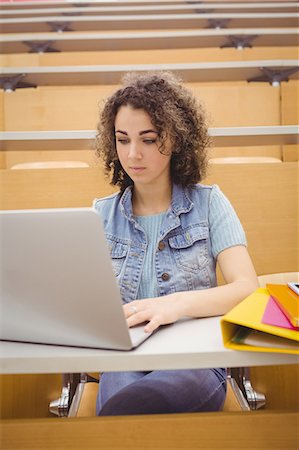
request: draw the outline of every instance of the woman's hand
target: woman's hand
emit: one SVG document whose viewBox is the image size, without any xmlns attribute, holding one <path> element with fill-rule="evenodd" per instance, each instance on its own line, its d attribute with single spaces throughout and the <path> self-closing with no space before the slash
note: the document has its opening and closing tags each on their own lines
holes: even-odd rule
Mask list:
<svg viewBox="0 0 299 450">
<path fill-rule="evenodd" d="M 179 303 L 175 301 L 172 295 L 169 295 L 164 297 L 136 300 L 124 305 L 124 311 L 128 326 L 131 327 L 144 322 L 148 322 L 143 330 L 148 333 L 152 332 L 161 325 L 173 323 L 181 317 L 180 312 Z"/>
<path fill-rule="evenodd" d="M 174 293 L 160 297 L 140 300 L 136 300 L 124 305 L 125 316 L 129 327 L 145 322 L 148 322 L 145 327 L 145 332 L 152 332 L 161 325 L 173 323 L 183 316 L 190 317 L 204 317 L 215 316 L 224 314 L 235 306 L 258 287 L 257 279 L 249 254 L 244 246 L 236 246 L 223 250 L 218 256 L 218 262 L 224 278 L 227 284 L 217 287 L 192 291 L 183 291 Z"/>
</svg>

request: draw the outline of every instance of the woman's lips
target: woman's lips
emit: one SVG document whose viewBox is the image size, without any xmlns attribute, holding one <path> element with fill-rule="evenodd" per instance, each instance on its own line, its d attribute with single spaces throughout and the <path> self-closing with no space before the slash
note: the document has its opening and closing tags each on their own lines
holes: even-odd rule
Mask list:
<svg viewBox="0 0 299 450">
<path fill-rule="evenodd" d="M 145 167 L 139 167 L 135 166 L 137 167 L 133 166 L 135 167 L 130 167 L 130 170 L 135 173 L 140 173 L 145 170 Z"/>
</svg>

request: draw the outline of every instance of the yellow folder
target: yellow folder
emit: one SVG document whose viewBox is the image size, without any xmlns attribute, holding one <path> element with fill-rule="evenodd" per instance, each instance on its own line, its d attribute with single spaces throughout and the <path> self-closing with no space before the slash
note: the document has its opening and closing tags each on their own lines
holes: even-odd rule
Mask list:
<svg viewBox="0 0 299 450">
<path fill-rule="evenodd" d="M 259 288 L 230 311 L 221 319 L 221 328 L 224 346 L 231 349 L 249 351 L 272 352 L 299 354 L 299 331 L 266 324 L 262 323 L 262 318 L 270 296 L 269 291 L 263 288 Z"/>
</svg>

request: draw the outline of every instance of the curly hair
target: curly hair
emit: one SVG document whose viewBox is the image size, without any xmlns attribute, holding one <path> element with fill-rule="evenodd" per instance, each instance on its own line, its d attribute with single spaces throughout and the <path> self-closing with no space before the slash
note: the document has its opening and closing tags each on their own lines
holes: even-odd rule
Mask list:
<svg viewBox="0 0 299 450">
<path fill-rule="evenodd" d="M 169 72 L 160 72 L 138 73 L 131 72 L 124 75 L 121 88 L 116 91 L 106 100 L 100 115 L 100 119 L 97 127 L 96 146 L 97 156 L 103 160 L 106 174 L 111 176 L 111 184 L 119 186 L 122 192 L 127 186 L 134 184 L 132 180 L 123 169 L 117 157 L 114 126 L 117 113 L 121 106 L 130 106 L 135 109 L 142 109 L 150 116 L 152 123 L 157 130 L 160 142 L 159 152 L 164 153 L 166 138 L 170 139 L 172 149 L 171 164 L 171 177 L 173 182 L 184 187 L 192 186 L 203 179 L 206 173 L 207 165 L 207 150 L 210 142 L 204 109 L 193 94 L 176 75 Z"/>
</svg>

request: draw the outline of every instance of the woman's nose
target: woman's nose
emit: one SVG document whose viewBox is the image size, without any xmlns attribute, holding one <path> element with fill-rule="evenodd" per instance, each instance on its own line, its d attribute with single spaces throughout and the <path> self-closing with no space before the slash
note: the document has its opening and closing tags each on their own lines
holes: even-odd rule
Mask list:
<svg viewBox="0 0 299 450">
<path fill-rule="evenodd" d="M 139 147 L 137 143 L 135 143 L 131 142 L 129 150 L 129 152 L 128 157 L 137 159 L 136 158 L 140 159 L 142 156 L 142 154 Z"/>
</svg>

